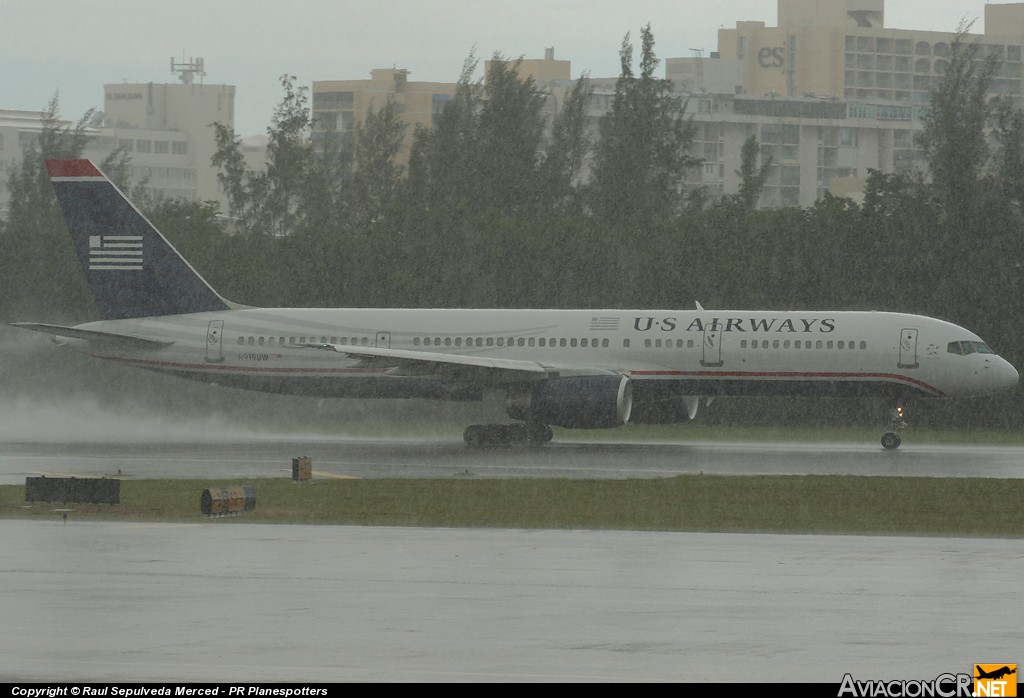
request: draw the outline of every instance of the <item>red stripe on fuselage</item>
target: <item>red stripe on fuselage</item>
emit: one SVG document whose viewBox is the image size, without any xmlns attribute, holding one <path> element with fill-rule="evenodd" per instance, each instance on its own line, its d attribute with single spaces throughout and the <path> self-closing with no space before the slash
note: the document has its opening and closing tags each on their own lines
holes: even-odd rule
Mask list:
<svg viewBox="0 0 1024 698">
<path fill-rule="evenodd" d="M 103 174 L 88 160 L 82 159 L 73 159 L 69 160 L 46 160 L 46 167 L 49 178 L 88 177 L 92 177 L 103 178 Z"/>
</svg>

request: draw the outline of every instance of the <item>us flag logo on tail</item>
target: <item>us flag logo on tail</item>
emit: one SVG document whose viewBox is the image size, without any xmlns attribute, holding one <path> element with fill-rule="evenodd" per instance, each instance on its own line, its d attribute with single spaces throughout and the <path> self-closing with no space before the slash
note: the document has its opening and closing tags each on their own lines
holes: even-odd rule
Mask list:
<svg viewBox="0 0 1024 698">
<path fill-rule="evenodd" d="M 115 270 L 132 271 L 141 271 L 143 267 L 143 236 L 116 235 L 89 236 L 89 271 Z"/>
</svg>

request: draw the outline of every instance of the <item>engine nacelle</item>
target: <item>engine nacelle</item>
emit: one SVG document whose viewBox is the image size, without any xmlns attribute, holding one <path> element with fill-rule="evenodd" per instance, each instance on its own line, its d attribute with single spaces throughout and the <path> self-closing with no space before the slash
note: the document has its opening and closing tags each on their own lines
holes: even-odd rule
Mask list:
<svg viewBox="0 0 1024 698">
<path fill-rule="evenodd" d="M 645 401 L 638 399 L 634 406 L 631 418 L 631 422 L 635 424 L 675 424 L 695 419 L 699 406 L 699 398 L 695 396 L 683 396 L 666 399 Z"/>
<path fill-rule="evenodd" d="M 506 411 L 514 419 L 568 428 L 580 428 L 589 429 L 618 427 L 629 421 L 632 408 L 632 386 L 629 378 L 622 376 L 576 376 L 543 380 L 529 386 L 526 391 L 509 397 Z"/>
</svg>

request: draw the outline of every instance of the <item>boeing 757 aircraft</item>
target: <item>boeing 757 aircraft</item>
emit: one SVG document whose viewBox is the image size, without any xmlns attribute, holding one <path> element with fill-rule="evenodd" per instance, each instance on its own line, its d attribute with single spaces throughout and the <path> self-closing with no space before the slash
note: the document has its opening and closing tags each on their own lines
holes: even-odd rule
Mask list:
<svg viewBox="0 0 1024 698">
<path fill-rule="evenodd" d="M 877 396 L 892 401 L 893 417 L 881 443 L 887 448 L 899 447 L 903 402 L 910 398 L 945 398 L 993 394 L 1016 386 L 1019 373 L 973 333 L 954 324 L 923 316 L 883 312 L 738 311 L 690 310 L 274 309 L 246 307 L 227 301 L 212 288 L 94 164 L 87 160 L 50 160 L 46 165 L 101 320 L 70 327 L 21 322 L 15 326 L 49 334 L 95 358 L 236 388 L 323 397 L 404 398 L 474 401 L 495 390 L 504 395 L 511 424 L 467 426 L 464 441 L 476 446 L 516 442 L 542 444 L 552 439 L 552 428 L 613 428 L 629 423 L 676 423 L 695 418 L 701 399 L 722 395 Z"/>
</svg>

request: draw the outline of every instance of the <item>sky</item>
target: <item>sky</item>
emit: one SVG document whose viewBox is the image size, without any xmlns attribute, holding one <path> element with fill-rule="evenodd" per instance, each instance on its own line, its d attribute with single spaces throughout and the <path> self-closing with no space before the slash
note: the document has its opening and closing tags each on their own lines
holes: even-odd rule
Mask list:
<svg viewBox="0 0 1024 698">
<path fill-rule="evenodd" d="M 241 0 L 0 0 L 0 108 L 42 110 L 56 93 L 62 117 L 77 120 L 90 108 L 102 109 L 104 83 L 176 82 L 169 62 L 203 57 L 207 83 L 236 85 L 236 131 L 243 136 L 264 133 L 282 96 L 280 76 L 295 75 L 298 85 L 310 86 L 313 81 L 369 78 L 370 69 L 394 67 L 410 69 L 410 80 L 456 82 L 471 51 L 483 61 L 498 53 L 508 58 L 543 58 L 546 47 L 554 47 L 556 59 L 571 60 L 573 79 L 588 71 L 592 77 L 616 77 L 619 72 L 618 50 L 627 31 L 636 41 L 643 26 L 650 23 L 659 59 L 693 55 L 693 49 L 717 50 L 717 29 L 735 27 L 736 21 L 760 21 L 777 26 L 777 0 L 463 0 L 290 0 L 272 3 Z M 886 0 L 885 27 L 954 32 L 962 20 L 975 21 L 973 32 L 983 32 L 984 0 Z"/>
</svg>

